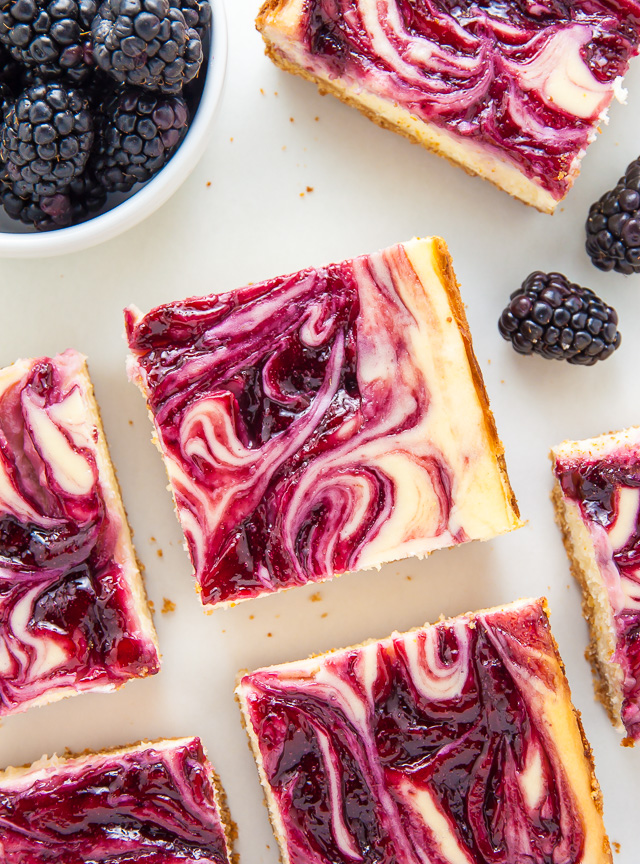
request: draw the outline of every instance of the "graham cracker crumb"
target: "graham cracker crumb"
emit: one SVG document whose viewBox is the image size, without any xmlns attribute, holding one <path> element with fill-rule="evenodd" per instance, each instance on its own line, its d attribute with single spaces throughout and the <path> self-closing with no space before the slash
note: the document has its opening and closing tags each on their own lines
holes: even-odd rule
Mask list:
<svg viewBox="0 0 640 864">
<path fill-rule="evenodd" d="M 176 608 L 176 604 L 168 598 L 164 597 L 163 600 L 162 614 L 167 614 L 173 612 Z"/>
<path fill-rule="evenodd" d="M 310 596 L 310 601 L 313 602 L 319 602 L 322 600 L 322 596 L 320 592 L 316 592 Z"/>
</svg>

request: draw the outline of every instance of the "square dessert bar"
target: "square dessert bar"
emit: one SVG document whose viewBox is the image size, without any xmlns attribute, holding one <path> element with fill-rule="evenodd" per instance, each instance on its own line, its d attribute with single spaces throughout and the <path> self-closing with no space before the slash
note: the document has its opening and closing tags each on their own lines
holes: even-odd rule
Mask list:
<svg viewBox="0 0 640 864">
<path fill-rule="evenodd" d="M 230 864 L 232 857 L 230 844 L 236 828 L 230 820 L 221 786 L 197 737 L 141 743 L 126 748 L 69 758 L 45 758 L 27 768 L 10 768 L 0 774 L 0 859 L 8 864 L 48 864 L 55 861 L 67 864 L 145 861 L 155 864 L 184 864 L 197 861 L 206 864 Z"/>
<path fill-rule="evenodd" d="M 573 572 L 583 591 L 583 612 L 589 624 L 591 639 L 587 654 L 593 669 L 597 696 L 604 704 L 614 725 L 627 733 L 626 745 L 640 739 L 640 427 L 581 441 L 566 441 L 553 449 L 551 454 L 556 481 L 553 493 L 556 514 Z"/>
<path fill-rule="evenodd" d="M 441 239 L 431 238 L 396 245 L 382 252 L 262 282 L 233 292 L 168 304 L 143 315 L 133 306 L 125 314 L 131 355 L 130 374 L 146 396 L 195 572 L 202 603 L 210 608 L 340 574 L 475 539 L 487 539 L 520 524 L 483 382 L 472 350 L 469 332 L 447 248 Z"/>
<path fill-rule="evenodd" d="M 640 5 L 634 0 L 561 0 L 551 3 L 525 3 L 520 0 L 484 0 L 480 2 L 431 0 L 266 0 L 256 21 L 271 58 L 279 66 L 317 83 L 322 92 L 329 92 L 357 108 L 381 126 L 397 131 L 543 211 L 551 213 L 571 187 L 588 144 L 593 140 L 632 57 L 637 53 L 640 39 Z"/>
<path fill-rule="evenodd" d="M 469 614 L 384 639 L 300 661 L 262 669 L 244 676 L 236 690 L 264 789 L 283 864 L 333 864 L 360 861 L 369 864 L 414 864 L 421 861 L 442 864 L 485 864 L 496 861 L 527 864 L 603 864 L 612 858 L 601 815 L 601 797 L 591 758 L 549 626 L 543 600 L 525 600 L 500 608 Z"/>
<path fill-rule="evenodd" d="M 156 638 L 115 475 L 110 460 L 84 357 L 71 350 L 53 358 L 22 360 L 0 371 L 0 717 L 81 692 L 114 689 L 133 677 L 140 677 L 158 672 L 159 660 Z"/>
</svg>

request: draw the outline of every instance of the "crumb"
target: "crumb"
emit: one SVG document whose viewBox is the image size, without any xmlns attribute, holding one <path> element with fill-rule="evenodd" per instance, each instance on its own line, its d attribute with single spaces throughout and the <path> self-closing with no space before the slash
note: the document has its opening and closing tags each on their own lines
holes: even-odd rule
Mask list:
<svg viewBox="0 0 640 864">
<path fill-rule="evenodd" d="M 311 595 L 310 600 L 312 602 L 319 602 L 322 600 L 322 596 L 320 592 L 315 592 L 315 593 Z"/>
<path fill-rule="evenodd" d="M 252 613 L 249 617 L 249 620 L 254 620 L 255 617 Z"/>
<path fill-rule="evenodd" d="M 176 608 L 176 604 L 168 598 L 164 597 L 163 600 L 162 614 L 167 614 L 173 612 Z"/>
<path fill-rule="evenodd" d="M 621 850 L 621 846 L 619 842 L 613 841 L 612 840 L 612 845 L 616 854 L 619 854 Z"/>
<path fill-rule="evenodd" d="M 278 96 L 278 91 L 274 91 L 274 96 Z"/>
<path fill-rule="evenodd" d="M 224 635 L 226 633 L 226 629 L 224 629 L 221 631 Z"/>
<path fill-rule="evenodd" d="M 291 123 L 295 122 L 294 121 L 294 118 L 292 117 L 289 118 Z"/>
<path fill-rule="evenodd" d="M 286 151 L 287 147 L 286 149 L 286 145 L 283 145 L 282 150 L 285 151 Z"/>
<path fill-rule="evenodd" d="M 211 181 L 207 181 L 206 186 L 207 187 L 211 187 Z"/>
<path fill-rule="evenodd" d="M 230 142 L 233 142 L 234 140 L 234 138 L 232 137 L 230 137 Z"/>
<path fill-rule="evenodd" d="M 265 92 L 263 88 L 260 88 L 260 93 L 261 95 L 265 95 Z"/>
<path fill-rule="evenodd" d="M 306 188 L 306 192 L 309 193 L 313 192 L 314 191 L 314 187 L 308 186 Z"/>
<path fill-rule="evenodd" d="M 273 634 L 270 632 L 268 632 L 267 635 L 268 638 L 271 638 Z"/>
<path fill-rule="evenodd" d="M 326 618 L 328 615 L 328 614 L 329 613 L 326 612 L 322 613 L 320 617 L 322 618 Z"/>
<path fill-rule="evenodd" d="M 491 364 L 491 360 L 489 357 L 487 360 L 487 364 L 489 365 Z"/>
<path fill-rule="evenodd" d="M 412 577 L 410 576 L 408 576 L 406 577 L 407 581 L 412 581 Z"/>
<path fill-rule="evenodd" d="M 314 118 L 316 123 L 317 122 L 318 122 L 320 118 L 318 117 L 320 116 L 317 116 Z"/>
<path fill-rule="evenodd" d="M 157 552 L 157 556 L 160 558 L 164 557 L 163 556 L 163 551 L 162 549 L 158 549 Z"/>
<path fill-rule="evenodd" d="M 148 600 L 148 605 L 150 610 L 152 614 L 155 614 L 155 606 L 153 601 L 152 600 Z"/>
<path fill-rule="evenodd" d="M 277 620 L 280 616 L 280 614 L 276 614 L 275 617 Z"/>
<path fill-rule="evenodd" d="M 299 193 L 300 195 L 300 197 L 304 197 L 305 193 L 303 192 Z"/>
<path fill-rule="evenodd" d="M 447 316 L 446 321 L 448 323 L 452 323 L 452 316 Z"/>
<path fill-rule="evenodd" d="M 503 379 L 501 379 L 500 383 L 503 384 L 505 383 L 505 380 Z"/>
<path fill-rule="evenodd" d="M 132 420 L 129 420 L 128 423 L 131 427 L 132 426 L 134 425 Z"/>
<path fill-rule="evenodd" d="M 153 536 L 150 537 L 150 542 L 154 543 L 157 542 L 155 537 Z"/>
</svg>

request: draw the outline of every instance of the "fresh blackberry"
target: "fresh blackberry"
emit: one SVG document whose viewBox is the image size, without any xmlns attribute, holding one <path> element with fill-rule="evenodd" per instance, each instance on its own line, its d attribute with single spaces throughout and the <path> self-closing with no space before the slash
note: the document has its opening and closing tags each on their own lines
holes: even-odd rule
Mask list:
<svg viewBox="0 0 640 864">
<path fill-rule="evenodd" d="M 46 196 L 40 199 L 22 198 L 16 195 L 9 189 L 4 189 L 0 195 L 0 201 L 6 213 L 12 218 L 25 224 L 33 226 L 41 231 L 53 230 L 71 225 L 73 220 L 73 212 L 68 192 L 59 192 L 52 196 Z"/>
<path fill-rule="evenodd" d="M 14 58 L 26 66 L 35 69 L 42 78 L 59 78 L 63 75 L 69 83 L 78 84 L 86 77 L 92 64 L 90 32 L 91 23 L 97 11 L 96 0 L 20 0 L 0 0 L 0 42 L 9 49 Z"/>
<path fill-rule="evenodd" d="M 65 190 L 74 179 L 82 174 L 87 163 L 93 140 L 93 122 L 86 100 L 79 91 L 52 83 L 36 85 L 25 90 L 4 114 L 4 121 L 0 129 L 0 159 L 6 163 L 6 171 L 13 192 L 20 198 L 45 198 Z"/>
<path fill-rule="evenodd" d="M 618 317 L 616 311 L 601 300 L 591 290 L 569 282 L 564 275 L 557 273 L 546 274 L 538 271 L 530 274 L 519 289 L 511 294 L 510 301 L 502 314 L 498 324 L 501 335 L 512 344 L 517 352 L 523 354 L 536 353 L 551 359 L 566 359 L 571 364 L 590 365 L 609 356 L 620 346 L 621 336 L 617 329 Z"/>
<path fill-rule="evenodd" d="M 198 30 L 188 25 L 186 19 L 193 20 L 193 7 L 189 5 L 186 17 L 182 8 L 182 0 L 104 0 L 92 24 L 93 52 L 97 64 L 118 82 L 165 93 L 179 93 L 184 85 L 197 75 L 203 60 L 202 42 Z"/>
<path fill-rule="evenodd" d="M 126 88 L 114 96 L 103 108 L 99 116 L 97 144 L 89 165 L 97 180 L 109 191 L 128 191 L 135 183 L 148 181 L 166 164 L 184 137 L 188 127 L 188 109 L 183 97 L 172 95 L 161 95 L 134 88 Z"/>
<path fill-rule="evenodd" d="M 591 205 L 586 225 L 587 238 L 586 249 L 594 265 L 605 272 L 613 270 L 627 275 L 640 272 L 640 157 L 629 164 L 624 175 L 613 190 L 606 192 L 598 201 Z"/>
</svg>

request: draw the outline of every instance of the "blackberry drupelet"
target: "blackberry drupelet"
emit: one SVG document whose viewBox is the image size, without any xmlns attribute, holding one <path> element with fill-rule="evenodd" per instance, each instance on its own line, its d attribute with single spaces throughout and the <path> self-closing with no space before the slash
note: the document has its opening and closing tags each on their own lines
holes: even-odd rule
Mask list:
<svg viewBox="0 0 640 864">
<path fill-rule="evenodd" d="M 113 96 L 101 110 L 98 117 L 98 143 L 90 162 L 90 167 L 99 183 L 109 191 L 128 191 L 135 183 L 148 181 L 164 166 L 175 151 L 187 132 L 189 118 L 187 104 L 181 96 L 156 94 L 135 88 L 126 88 Z"/>
<path fill-rule="evenodd" d="M 189 26 L 186 19 L 194 21 L 193 4 L 189 4 L 186 18 L 182 10 L 182 0 L 104 0 L 92 24 L 93 50 L 96 63 L 118 82 L 165 93 L 179 93 L 184 85 L 196 76 L 202 63 L 203 55 L 201 36 L 195 27 Z"/>
<path fill-rule="evenodd" d="M 613 270 L 627 275 L 640 272 L 640 158 L 631 162 L 613 190 L 606 192 L 598 201 L 591 205 L 586 225 L 586 249 L 594 265 L 605 272 Z"/>
<path fill-rule="evenodd" d="M 0 159 L 6 163 L 6 173 L 13 193 L 21 198 L 41 199 L 65 191 L 73 180 L 81 175 L 85 168 L 93 142 L 93 120 L 88 108 L 88 102 L 79 91 L 54 83 L 34 85 L 24 91 L 4 113 L 4 121 L 0 127 Z"/>
<path fill-rule="evenodd" d="M 519 289 L 511 294 L 510 301 L 501 316 L 498 325 L 501 334 L 521 354 L 536 353 L 551 359 L 564 359 L 573 364 L 591 365 L 610 356 L 620 346 L 621 336 L 617 329 L 618 317 L 616 311 L 607 305 L 589 289 L 570 283 L 564 275 L 557 273 L 547 274 L 537 271 L 530 274 Z"/>
<path fill-rule="evenodd" d="M 34 69 L 41 79 L 65 77 L 69 83 L 78 84 L 88 75 L 92 64 L 90 32 L 91 23 L 97 11 L 96 0 L 21 0 L 0 0 L 0 42 L 9 49 L 13 57 L 26 66 Z"/>
</svg>

